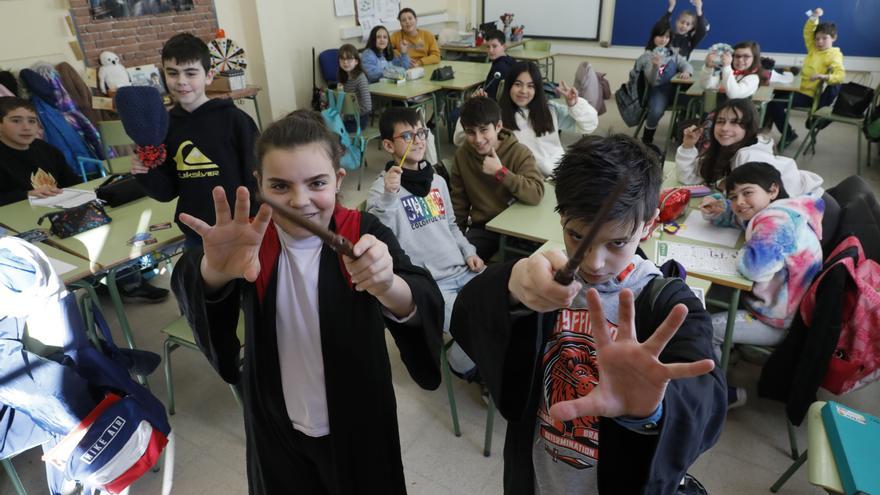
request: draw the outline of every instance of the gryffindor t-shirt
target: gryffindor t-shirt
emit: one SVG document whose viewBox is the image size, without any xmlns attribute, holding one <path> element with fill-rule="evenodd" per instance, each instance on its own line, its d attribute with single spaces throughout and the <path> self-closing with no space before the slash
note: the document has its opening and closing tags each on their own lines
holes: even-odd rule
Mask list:
<svg viewBox="0 0 880 495">
<path fill-rule="evenodd" d="M 541 399 L 537 414 L 532 456 L 535 473 L 535 495 L 551 495 L 572 493 L 585 494 L 597 493 L 597 467 L 600 441 L 598 417 L 583 417 L 561 423 L 550 416 L 549 407 L 559 401 L 570 400 L 585 396 L 599 384 L 600 376 L 597 361 L 597 351 L 586 305 L 586 289 L 597 288 L 605 315 L 611 328 L 616 330 L 619 292 L 625 288 L 631 289 L 636 299 L 644 287 L 661 272 L 652 263 L 634 255 L 630 263 L 617 277 L 602 284 L 591 286 L 577 276 L 584 288 L 569 307 L 559 311 L 551 336 L 547 340 L 542 357 L 543 374 Z M 617 333 L 612 329 L 612 338 Z"/>
</svg>

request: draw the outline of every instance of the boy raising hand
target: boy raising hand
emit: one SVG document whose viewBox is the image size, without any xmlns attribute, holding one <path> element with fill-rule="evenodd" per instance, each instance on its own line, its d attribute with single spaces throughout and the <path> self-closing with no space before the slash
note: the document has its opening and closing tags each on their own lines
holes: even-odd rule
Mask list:
<svg viewBox="0 0 880 495">
<path fill-rule="evenodd" d="M 726 413 L 726 381 L 713 362 L 711 322 L 701 303 L 680 279 L 664 280 L 656 266 L 635 254 L 639 241 L 648 235 L 658 214 L 657 206 L 662 176 L 661 166 L 644 146 L 627 136 L 606 137 L 586 136 L 567 150 L 553 176 L 566 251 L 573 253 L 595 220 L 601 204 L 624 175 L 630 180 L 585 254 L 572 283 L 566 286 L 553 281 L 554 273 L 568 262 L 566 254 L 556 249 L 513 262 L 491 265 L 464 288 L 454 307 L 451 329 L 456 341 L 474 359 L 502 415 L 508 420 L 504 460 L 504 495 L 579 493 L 673 493 L 695 459 L 718 440 Z"/>
</svg>

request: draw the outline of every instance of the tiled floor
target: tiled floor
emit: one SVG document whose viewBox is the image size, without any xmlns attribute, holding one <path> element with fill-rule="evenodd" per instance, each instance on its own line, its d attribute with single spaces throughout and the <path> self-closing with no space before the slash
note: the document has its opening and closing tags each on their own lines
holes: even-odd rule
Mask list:
<svg viewBox="0 0 880 495">
<path fill-rule="evenodd" d="M 501 494 L 504 420 L 496 415 L 492 456 L 482 457 L 482 449 L 486 409 L 476 387 L 456 380 L 455 387 L 463 437 L 453 437 L 445 388 L 430 392 L 419 389 L 407 376 L 389 340 L 398 405 L 402 451 L 409 493 L 418 495 L 463 494 Z M 173 494 L 246 494 L 244 439 L 241 414 L 229 390 L 199 353 L 182 348 L 173 353 L 177 414 L 170 418 L 177 438 Z M 749 388 L 749 404 L 730 413 L 720 442 L 698 460 L 691 470 L 713 494 L 766 493 L 770 485 L 792 462 L 787 456 L 788 442 L 781 404 L 755 398 L 754 390 L 760 368 L 742 361 L 730 370 L 730 383 Z M 835 124 L 823 131 L 816 155 L 800 160 L 800 167 L 823 174 L 829 187 L 855 172 L 855 130 Z M 161 353 L 163 336 L 159 331 L 177 316 L 176 302 L 171 300 L 158 305 L 132 305 L 127 309 L 139 347 Z M 45 493 L 43 469 L 37 448 L 16 458 L 15 463 L 31 494 Z M 371 181 L 387 158 L 373 146 L 369 151 L 371 167 L 366 171 L 364 187 L 360 192 L 354 190 L 356 180 L 345 183 L 344 203 L 354 206 L 364 199 Z M 841 398 L 842 402 L 867 412 L 880 413 L 880 385 L 875 385 Z M 149 473 L 132 488 L 131 494 L 159 494 L 162 473 Z M 790 480 L 781 493 L 820 493 L 808 484 L 804 468 Z M 600 132 L 625 129 L 611 100 L 608 113 L 602 116 Z M 874 166 L 862 174 L 880 192 L 880 166 L 875 147 Z M 166 390 L 161 370 L 150 380 L 151 389 L 164 401 Z M 0 494 L 14 493 L 4 475 L 0 473 Z M 803 119 L 795 117 L 796 129 L 803 135 Z M 805 428 L 799 428 L 800 445 L 806 444 Z M 157 284 L 167 286 L 168 274 L 159 277 Z M 443 144 L 443 157 L 451 156 L 451 148 Z M 662 125 L 657 136 L 666 135 Z"/>
</svg>

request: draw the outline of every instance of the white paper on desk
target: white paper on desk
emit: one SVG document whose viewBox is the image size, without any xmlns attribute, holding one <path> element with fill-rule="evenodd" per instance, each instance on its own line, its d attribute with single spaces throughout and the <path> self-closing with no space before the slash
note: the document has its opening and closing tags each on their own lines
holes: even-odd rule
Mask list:
<svg viewBox="0 0 880 495">
<path fill-rule="evenodd" d="M 30 204 L 36 206 L 60 208 L 72 208 L 96 199 L 95 191 L 91 191 L 69 188 L 64 188 L 61 194 L 46 198 L 29 198 Z"/>
<path fill-rule="evenodd" d="M 685 267 L 686 271 L 731 276 L 738 276 L 737 263 L 738 250 L 721 247 L 704 246 L 657 240 L 656 248 L 656 262 L 658 266 L 671 259 L 675 260 Z"/>
<path fill-rule="evenodd" d="M 54 258 L 49 255 L 49 260 L 57 275 L 62 275 L 75 269 L 76 266 Z"/>
<path fill-rule="evenodd" d="M 675 235 L 676 236 L 729 247 L 735 247 L 739 238 L 742 233 L 739 229 L 719 227 L 704 219 L 700 211 L 696 209 L 692 209 L 689 213 L 685 221 Z"/>
</svg>

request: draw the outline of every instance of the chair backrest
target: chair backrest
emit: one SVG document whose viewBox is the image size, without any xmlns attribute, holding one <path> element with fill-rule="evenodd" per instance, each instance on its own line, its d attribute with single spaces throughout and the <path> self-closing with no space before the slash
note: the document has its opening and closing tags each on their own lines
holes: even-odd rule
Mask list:
<svg viewBox="0 0 880 495">
<path fill-rule="evenodd" d="M 338 60 L 338 49 L 333 49 L 323 50 L 318 57 L 318 63 L 321 74 L 327 86 L 334 86 L 338 83 L 337 78 L 337 74 L 339 65 Z"/>
<path fill-rule="evenodd" d="M 501 98 L 504 93 L 505 89 L 505 79 L 500 79 L 502 80 L 499 80 L 496 88 L 496 92 L 495 97 L 496 101 L 500 101 Z"/>
<path fill-rule="evenodd" d="M 840 206 L 839 220 L 835 232 L 823 233 L 823 238 L 827 235 L 832 249 L 836 246 L 847 236 L 854 235 L 859 238 L 867 258 L 880 261 L 880 206 L 870 185 L 859 176 L 850 176 L 835 187 L 829 189 L 827 193 L 835 198 Z"/>
<path fill-rule="evenodd" d="M 875 88 L 874 97 L 865 114 L 864 127 L 863 125 L 864 134 L 869 141 L 875 142 L 880 141 L 880 84 Z"/>
<path fill-rule="evenodd" d="M 340 112 L 343 118 L 348 117 L 360 118 L 360 109 L 356 93 L 345 92 L 343 98 L 342 107 Z"/>
<path fill-rule="evenodd" d="M 133 140 L 127 135 L 122 124 L 121 120 L 111 120 L 109 121 L 102 121 L 98 123 L 98 129 L 105 147 L 133 145 L 134 144 Z"/>
<path fill-rule="evenodd" d="M 549 41 L 530 40 L 524 42 L 524 50 L 549 52 L 551 48 L 551 42 Z"/>
</svg>

